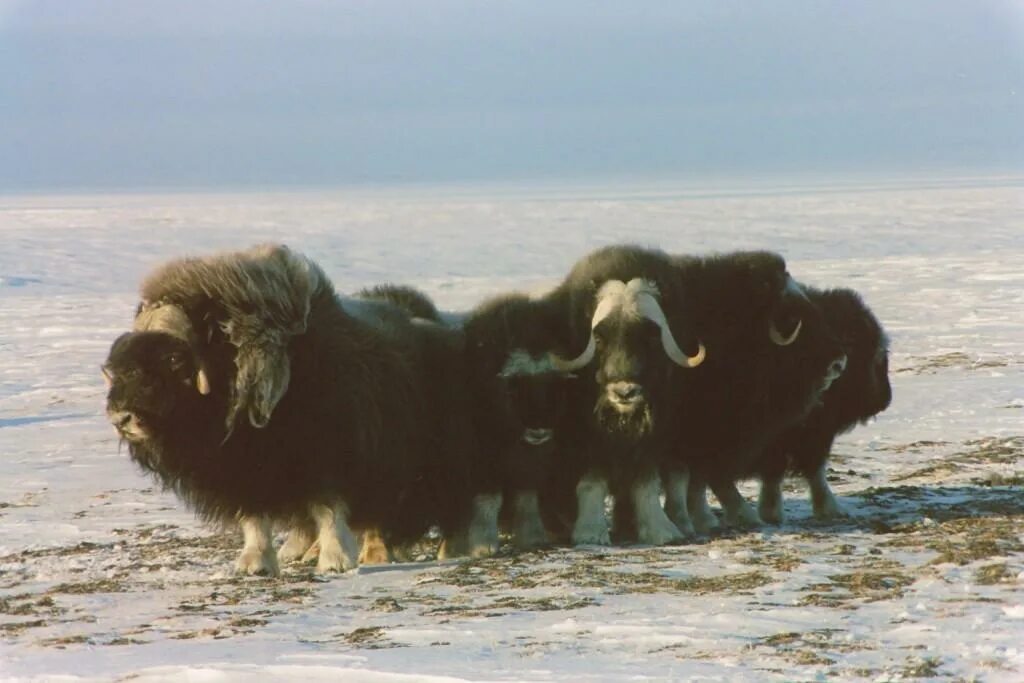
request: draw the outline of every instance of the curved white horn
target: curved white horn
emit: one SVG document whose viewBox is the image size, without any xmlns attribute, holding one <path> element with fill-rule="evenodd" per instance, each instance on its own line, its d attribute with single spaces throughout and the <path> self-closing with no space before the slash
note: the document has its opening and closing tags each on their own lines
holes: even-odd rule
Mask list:
<svg viewBox="0 0 1024 683">
<path fill-rule="evenodd" d="M 597 305 L 591 321 L 590 334 L 587 346 L 577 358 L 570 360 L 564 359 L 554 354 L 550 355 L 552 365 L 556 369 L 563 372 L 571 372 L 586 366 L 593 358 L 596 352 L 596 341 L 593 331 L 600 322 L 623 304 L 623 294 L 626 289 L 626 284 L 618 280 L 609 280 L 603 284 L 596 295 Z"/>
<path fill-rule="evenodd" d="M 656 298 L 648 292 L 642 291 L 637 293 L 635 301 L 637 312 L 642 316 L 657 324 L 661 331 L 661 339 L 665 352 L 672 361 L 685 368 L 694 368 L 700 365 L 706 358 L 706 349 L 702 343 L 698 342 L 698 352 L 693 356 L 687 356 L 679 347 L 673 336 L 667 320 L 661 307 Z"/>
<path fill-rule="evenodd" d="M 780 346 L 787 346 L 795 342 L 800 332 L 802 325 L 802 320 L 798 320 L 797 324 L 791 334 L 787 337 L 785 337 L 781 334 L 773 320 L 770 324 L 769 331 L 769 336 L 772 342 Z"/>
</svg>

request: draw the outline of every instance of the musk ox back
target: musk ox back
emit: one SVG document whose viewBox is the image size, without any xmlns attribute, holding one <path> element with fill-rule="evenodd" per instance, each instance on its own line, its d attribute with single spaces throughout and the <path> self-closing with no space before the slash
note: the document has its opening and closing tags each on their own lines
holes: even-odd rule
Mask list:
<svg viewBox="0 0 1024 683">
<path fill-rule="evenodd" d="M 170 262 L 145 281 L 135 330 L 114 342 L 104 370 L 110 381 L 107 411 L 136 462 L 181 496 L 202 518 L 222 521 L 239 519 L 246 539 L 238 569 L 252 573 L 277 571 L 270 535 L 272 520 L 313 519 L 317 530 L 320 571 L 352 568 L 356 553 L 351 528 L 377 527 L 394 543 L 417 538 L 434 522 L 449 531 L 466 522 L 470 500 L 450 474 L 464 471 L 471 445 L 464 441 L 468 429 L 453 428 L 432 411 L 438 388 L 431 385 L 433 366 L 447 359 L 457 362 L 461 352 L 432 331 L 423 332 L 403 314 L 388 316 L 372 326 L 345 312 L 323 272 L 309 260 L 282 247 L 258 247 L 245 252 Z"/>
<path fill-rule="evenodd" d="M 546 298 L 552 305 L 563 310 L 568 322 L 568 346 L 573 353 L 559 365 L 580 375 L 578 395 L 575 399 L 578 420 L 589 426 L 586 432 L 587 468 L 577 488 L 578 512 L 573 536 L 576 543 L 609 543 L 608 526 L 604 511 L 604 499 L 611 483 L 616 499 L 616 518 L 635 518 L 636 536 L 642 543 L 661 544 L 682 540 L 683 534 L 661 509 L 659 468 L 675 436 L 677 392 L 673 390 L 675 374 L 689 372 L 704 361 L 704 348 L 681 316 L 684 296 L 674 265 L 665 253 L 631 246 L 602 248 L 579 261 L 561 285 Z"/>
<path fill-rule="evenodd" d="M 821 310 L 832 333 L 838 340 L 848 360 L 845 370 L 822 395 L 820 401 L 806 417 L 770 444 L 757 468 L 762 480 L 760 511 L 765 521 L 782 522 L 781 481 L 787 466 L 809 482 L 813 510 L 816 517 L 825 518 L 841 515 L 842 511 L 826 481 L 826 465 L 835 437 L 866 421 L 889 406 L 892 396 L 888 373 L 888 339 L 881 325 L 856 292 L 848 289 L 819 290 L 804 286 L 804 291 Z"/>
<path fill-rule="evenodd" d="M 704 257 L 677 257 L 680 285 L 688 295 L 683 302 L 686 316 L 707 348 L 707 360 L 691 372 L 680 374 L 681 402 L 679 416 L 681 434 L 676 453 L 682 466 L 690 470 L 689 495 L 684 492 L 685 477 L 668 488 L 668 503 L 673 513 L 688 507 L 694 525 L 702 532 L 718 523 L 707 508 L 703 482 L 710 483 L 731 522 L 755 524 L 760 522 L 756 512 L 742 499 L 733 482 L 753 473 L 754 464 L 766 446 L 816 406 L 823 390 L 840 374 L 846 362 L 842 350 L 826 324 L 818 307 L 789 275 L 783 258 L 772 252 L 754 251 Z"/>
</svg>

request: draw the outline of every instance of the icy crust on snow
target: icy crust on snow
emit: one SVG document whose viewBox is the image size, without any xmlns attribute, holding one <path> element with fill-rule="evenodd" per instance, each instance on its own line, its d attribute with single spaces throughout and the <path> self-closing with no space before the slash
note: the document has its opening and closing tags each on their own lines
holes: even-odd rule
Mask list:
<svg viewBox="0 0 1024 683">
<path fill-rule="evenodd" d="M 1024 673 L 1024 234 L 1021 183 L 916 189 L 903 187 L 719 196 L 613 191 L 569 192 L 186 195 L 0 198 L 0 635 L 0 679 L 253 681 L 274 678 L 360 681 L 539 680 L 809 680 L 832 676 L 850 680 L 947 679 L 1020 680 Z M 626 240 L 682 253 L 767 247 L 784 253 L 796 278 L 820 286 L 848 286 L 859 290 L 892 335 L 893 406 L 877 420 L 839 439 L 828 477 L 852 518 L 831 523 L 813 521 L 802 482 L 787 481 L 784 526 L 727 534 L 671 548 L 561 549 L 437 566 L 423 563 L 322 578 L 306 567 L 290 567 L 279 580 L 234 577 L 229 571 L 240 543 L 235 533 L 205 527 L 134 468 L 103 418 L 104 389 L 98 369 L 112 340 L 130 325 L 141 276 L 169 256 L 243 247 L 257 241 L 284 241 L 319 261 L 342 292 L 386 280 L 420 285 L 446 310 L 461 310 L 508 288 L 540 291 L 557 281 L 575 259 L 593 247 Z"/>
</svg>

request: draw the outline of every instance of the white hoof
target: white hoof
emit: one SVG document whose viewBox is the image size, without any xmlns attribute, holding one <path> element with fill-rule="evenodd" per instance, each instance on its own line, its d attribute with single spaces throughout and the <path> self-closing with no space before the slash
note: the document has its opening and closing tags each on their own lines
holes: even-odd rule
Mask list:
<svg viewBox="0 0 1024 683">
<path fill-rule="evenodd" d="M 594 523 L 578 525 L 574 528 L 572 536 L 572 541 L 575 546 L 588 545 L 607 546 L 611 545 L 609 526 L 606 520 L 602 523 Z"/>
<path fill-rule="evenodd" d="M 681 530 L 665 515 L 662 519 L 656 519 L 637 524 L 637 539 L 640 544 L 659 546 L 682 542 L 685 538 Z"/>
<path fill-rule="evenodd" d="M 278 576 L 280 572 L 276 556 L 271 549 L 246 548 L 241 552 L 236 562 L 236 570 L 239 574 L 269 576 Z"/>
<path fill-rule="evenodd" d="M 784 520 L 784 514 L 783 499 L 781 487 L 781 481 L 766 481 L 762 482 L 759 500 L 758 511 L 761 519 L 767 523 L 776 525 L 781 524 Z"/>
<path fill-rule="evenodd" d="M 277 556 L 279 563 L 286 564 L 302 560 L 306 554 L 311 548 L 315 541 L 315 534 L 307 532 L 306 530 L 297 527 L 290 530 L 286 539 L 278 551 Z"/>
<path fill-rule="evenodd" d="M 745 499 L 734 505 L 730 505 L 725 511 L 726 523 L 730 526 L 740 528 L 756 528 L 762 526 L 763 522 L 758 513 Z"/>
</svg>

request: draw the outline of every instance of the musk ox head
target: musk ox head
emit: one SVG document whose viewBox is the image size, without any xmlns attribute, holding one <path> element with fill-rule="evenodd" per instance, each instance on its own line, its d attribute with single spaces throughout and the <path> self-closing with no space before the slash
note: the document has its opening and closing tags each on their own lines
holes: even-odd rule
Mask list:
<svg viewBox="0 0 1024 683">
<path fill-rule="evenodd" d="M 321 270 L 311 261 L 281 245 L 259 245 L 247 250 L 204 257 L 173 260 L 155 270 L 143 283 L 141 304 L 136 317 L 135 330 L 162 330 L 188 342 L 198 358 L 205 358 L 212 348 L 230 347 L 233 361 L 225 422 L 229 434 L 243 418 L 258 429 L 267 425 L 275 408 L 287 391 L 291 376 L 289 344 L 293 337 L 305 332 L 313 297 L 323 292 L 333 296 L 333 290 Z"/>
<path fill-rule="evenodd" d="M 889 340 L 881 325 L 856 292 L 848 289 L 834 289 L 821 292 L 812 289 L 809 293 L 814 301 L 820 305 L 830 328 L 837 337 L 848 359 L 848 364 L 841 378 L 833 384 L 826 400 L 836 404 L 834 408 L 844 423 L 852 424 L 856 421 L 865 421 L 888 407 L 893 396 L 888 375 L 888 360 Z"/>
<path fill-rule="evenodd" d="M 201 422 L 209 425 L 210 420 L 202 416 L 212 413 L 208 375 L 189 342 L 175 335 L 160 331 L 140 331 L 124 334 L 114 342 L 102 371 L 108 385 L 106 410 L 108 418 L 122 439 L 134 445 L 160 440 L 180 428 L 199 429 Z"/>
<path fill-rule="evenodd" d="M 572 373 L 559 370 L 551 350 L 558 344 L 554 331 L 557 314 L 547 303 L 518 293 L 497 296 L 479 306 L 467 317 L 463 327 L 466 340 L 466 361 L 475 386 L 478 420 L 492 424 L 490 428 L 503 435 L 502 441 L 514 440 L 532 446 L 543 446 L 552 442 L 565 414 L 569 391 L 576 377 Z"/>
<path fill-rule="evenodd" d="M 662 395 L 674 368 L 692 369 L 702 365 L 706 355 L 705 347 L 696 339 L 691 341 L 692 350 L 688 353 L 681 348 L 670 326 L 662 304 L 660 288 L 651 280 L 638 277 L 625 282 L 621 280 L 607 280 L 600 285 L 595 295 L 590 323 L 590 333 L 586 348 L 574 360 L 557 359 L 557 366 L 564 371 L 576 370 L 594 362 L 594 378 L 599 388 L 595 410 L 598 421 L 613 430 L 641 435 L 653 428 L 653 407 L 665 399 Z"/>
<path fill-rule="evenodd" d="M 512 350 L 498 375 L 506 420 L 522 442 L 531 446 L 541 446 L 551 442 L 555 435 L 556 428 L 564 416 L 569 386 L 576 376 L 556 369 L 549 352 L 543 351 L 533 354 L 524 348 Z"/>
</svg>

